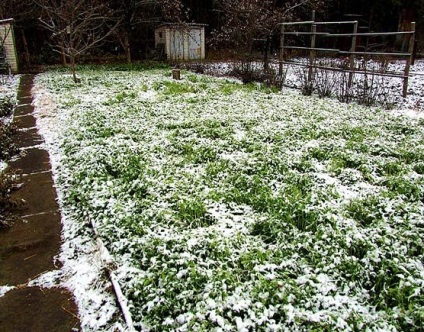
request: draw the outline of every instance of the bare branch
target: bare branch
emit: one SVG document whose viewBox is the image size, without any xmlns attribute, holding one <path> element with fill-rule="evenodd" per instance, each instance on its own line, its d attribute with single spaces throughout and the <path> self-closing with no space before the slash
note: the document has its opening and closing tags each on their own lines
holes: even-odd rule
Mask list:
<svg viewBox="0 0 424 332">
<path fill-rule="evenodd" d="M 35 0 L 37 4 L 42 10 L 42 15 L 39 20 L 42 25 L 53 34 L 51 42 L 53 50 L 60 53 L 65 57 L 69 58 L 74 78 L 76 81 L 75 70 L 76 58 L 80 55 L 97 46 L 100 44 L 117 29 L 120 23 L 119 19 L 111 25 L 109 23 L 112 19 L 111 11 L 108 9 L 103 1 L 95 0 L 69 0 L 65 1 L 59 0 Z"/>
</svg>

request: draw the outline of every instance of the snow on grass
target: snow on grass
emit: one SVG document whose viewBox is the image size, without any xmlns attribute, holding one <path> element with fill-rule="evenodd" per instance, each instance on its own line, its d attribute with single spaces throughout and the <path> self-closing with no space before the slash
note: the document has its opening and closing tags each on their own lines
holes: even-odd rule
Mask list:
<svg viewBox="0 0 424 332">
<path fill-rule="evenodd" d="M 16 287 L 12 286 L 0 286 L 0 297 L 4 296 L 7 292 L 14 289 Z"/>
<path fill-rule="evenodd" d="M 20 76 L 18 75 L 1 75 L 0 73 L 0 96 L 5 97 L 16 99 L 17 91 L 17 87 L 19 83 Z"/>
<path fill-rule="evenodd" d="M 87 224 L 76 222 L 72 217 L 72 211 L 68 211 L 69 207 L 63 205 L 64 188 L 58 185 L 57 190 L 62 216 L 63 232 L 62 237 L 64 241 L 57 259 L 61 261 L 62 265 L 61 269 L 46 273 L 31 282 L 30 286 L 50 287 L 63 286 L 73 292 L 78 308 L 81 326 L 84 330 L 91 331 L 91 330 L 118 331 L 124 330 L 122 321 L 119 317 L 120 313 L 114 297 L 111 292 L 111 283 L 107 280 L 107 276 L 101 256 L 101 251 L 93 237 L 93 231 Z M 37 119 L 37 126 L 45 141 L 45 147 L 49 150 L 55 182 L 59 181 L 57 175 L 60 171 L 62 157 L 58 149 L 57 143 L 63 133 L 52 128 L 59 128 L 63 115 L 56 106 L 53 94 L 35 84 L 32 91 L 34 98 L 34 114 Z"/>
<path fill-rule="evenodd" d="M 355 66 L 359 69 L 367 68 L 369 85 L 372 85 L 371 80 L 382 87 L 377 95 L 373 95 L 378 99 L 383 99 L 386 107 L 390 109 L 393 114 L 424 118 L 424 60 L 418 60 L 411 66 L 407 94 L 406 98 L 402 98 L 403 78 L 382 77 L 371 78 L 373 70 L 400 74 L 404 74 L 406 60 L 390 61 L 382 65 L 381 62 L 369 60 L 365 62 L 357 58 Z M 301 90 L 305 73 L 303 68 L 295 65 L 285 65 L 284 70 L 285 79 L 284 86 Z M 235 67 L 240 67 L 240 63 L 234 62 L 212 63 L 202 64 L 206 73 L 217 75 L 232 75 Z M 314 79 L 318 79 L 328 76 L 338 83 L 331 88 L 335 90 L 332 94 L 334 97 L 339 86 L 343 84 L 340 73 L 331 71 L 323 72 L 319 70 Z M 354 77 L 352 90 L 354 97 L 363 92 L 363 75 L 358 74 Z M 326 58 L 316 60 L 323 66 L 333 66 L 342 67 L 341 60 Z M 259 62 L 251 62 L 252 69 L 262 71 L 263 69 L 263 63 Z M 294 63 L 307 63 L 307 59 L 303 58 L 293 58 Z M 271 68 L 277 72 L 279 65 L 275 62 L 270 64 Z M 315 83 L 314 92 L 317 92 L 316 85 Z"/>
<path fill-rule="evenodd" d="M 0 102 L 5 101 L 10 101 L 14 103 L 16 103 L 17 95 L 17 91 L 19 83 L 20 77 L 19 75 L 9 76 L 0 74 Z M 8 117 L 2 118 L 0 115 L 0 121 L 4 122 L 2 123 L 10 122 L 12 118 L 11 116 L 6 116 Z"/>
<path fill-rule="evenodd" d="M 35 91 L 40 128 L 45 136 L 52 157 L 56 181 L 65 218 L 65 237 L 72 249 L 65 260 L 78 281 L 78 265 L 71 258 L 82 258 L 92 232 L 89 225 L 93 222 L 114 259 L 119 282 L 128 301 L 134 323 L 144 329 L 171 331 L 328 330 L 419 330 L 424 317 L 423 220 L 424 161 L 423 119 L 394 116 L 382 110 L 365 108 L 332 100 L 301 96 L 296 92 L 275 93 L 254 85 L 242 85 L 235 81 L 185 73 L 181 81 L 173 81 L 166 70 L 125 71 L 87 70 L 80 71 L 82 85 L 76 85 L 56 71 L 37 76 Z"/>
<path fill-rule="evenodd" d="M 8 166 L 8 164 L 6 162 L 2 161 L 0 161 L 0 173 L 2 173 Z"/>
</svg>

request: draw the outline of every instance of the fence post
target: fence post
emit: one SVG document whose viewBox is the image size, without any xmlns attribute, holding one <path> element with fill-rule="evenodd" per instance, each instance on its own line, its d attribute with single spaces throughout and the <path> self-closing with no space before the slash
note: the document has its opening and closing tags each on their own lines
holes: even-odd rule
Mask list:
<svg viewBox="0 0 424 332">
<path fill-rule="evenodd" d="M 308 78 L 308 83 L 312 83 L 313 66 L 315 62 L 315 56 L 316 56 L 314 48 L 315 48 L 316 42 L 316 24 L 312 24 L 311 29 L 311 34 L 312 32 L 311 39 L 311 46 L 309 63 Z M 315 10 L 313 10 L 312 13 L 312 21 L 315 21 Z"/>
<path fill-rule="evenodd" d="M 351 87 L 353 79 L 355 63 L 355 55 L 352 53 L 356 51 L 356 44 L 357 40 L 356 36 L 358 29 L 358 21 L 355 21 L 353 29 L 353 34 L 352 38 L 350 51 L 351 53 L 349 57 L 349 67 L 350 73 L 349 71 L 348 85 L 349 89 Z"/>
<path fill-rule="evenodd" d="M 414 65 L 415 63 L 415 61 L 417 56 L 418 42 L 416 38 L 414 41 L 414 46 L 412 56 L 412 63 L 410 64 Z"/>
<path fill-rule="evenodd" d="M 408 83 L 409 77 L 410 68 L 412 61 L 414 48 L 415 36 L 415 22 L 411 22 L 411 31 L 412 33 L 409 38 L 409 44 L 408 51 L 409 55 L 407 59 L 407 62 L 405 67 L 403 87 L 403 97 L 406 98 L 407 94 Z"/>
<path fill-rule="evenodd" d="M 283 71 L 284 53 L 284 36 L 285 28 L 284 24 L 281 24 L 281 28 L 280 45 L 279 64 L 279 75 L 281 76 L 283 75 Z"/>
</svg>

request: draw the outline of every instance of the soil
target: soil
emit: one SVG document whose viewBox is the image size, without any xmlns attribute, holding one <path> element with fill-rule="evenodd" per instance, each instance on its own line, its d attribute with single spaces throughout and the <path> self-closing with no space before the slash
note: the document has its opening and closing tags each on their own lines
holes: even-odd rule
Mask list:
<svg viewBox="0 0 424 332">
<path fill-rule="evenodd" d="M 70 292 L 63 288 L 43 288 L 27 286 L 28 281 L 35 279 L 40 274 L 60 268 L 60 263 L 54 259 L 59 252 L 61 244 L 61 218 L 52 176 L 48 152 L 40 146 L 43 141 L 35 126 L 35 119 L 32 114 L 33 110 L 31 92 L 33 75 L 23 75 L 21 79 L 18 94 L 18 106 L 14 115 L 14 122 L 18 129 L 14 139 L 21 152 L 19 158 L 9 163 L 9 167 L 22 173 L 22 187 L 12 195 L 15 200 L 24 200 L 24 204 L 14 212 L 18 218 L 11 228 L 0 232 L 0 285 L 16 286 L 16 288 L 6 293 L 0 300 L 0 332 L 17 331 L 80 331 L 77 307 Z"/>
</svg>

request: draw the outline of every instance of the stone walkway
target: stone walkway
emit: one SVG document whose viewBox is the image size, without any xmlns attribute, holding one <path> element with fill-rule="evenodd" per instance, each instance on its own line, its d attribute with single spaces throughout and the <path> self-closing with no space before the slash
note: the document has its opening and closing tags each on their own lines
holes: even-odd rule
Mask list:
<svg viewBox="0 0 424 332">
<path fill-rule="evenodd" d="M 61 242 L 61 218 L 56 198 L 48 152 L 39 146 L 43 141 L 37 130 L 33 110 L 31 92 L 33 76 L 24 74 L 21 78 L 18 94 L 18 104 L 14 117 L 14 122 L 18 129 L 15 139 L 17 144 L 21 151 L 21 157 L 14 161 L 9 162 L 10 168 L 22 171 L 22 188 L 14 193 L 14 198 L 25 200 L 26 204 L 16 212 L 19 219 L 11 228 L 0 233 L 0 285 L 16 286 L 16 288 L 6 293 L 0 300 L 0 332 L 19 331 L 43 332 L 48 331 L 79 331 L 80 327 L 77 315 L 77 308 L 69 291 L 61 288 L 52 288 L 44 289 L 37 287 L 28 287 L 27 283 L 42 273 L 60 268 L 59 262 L 55 262 L 54 257 L 59 253 Z"/>
</svg>

